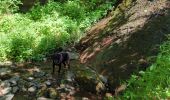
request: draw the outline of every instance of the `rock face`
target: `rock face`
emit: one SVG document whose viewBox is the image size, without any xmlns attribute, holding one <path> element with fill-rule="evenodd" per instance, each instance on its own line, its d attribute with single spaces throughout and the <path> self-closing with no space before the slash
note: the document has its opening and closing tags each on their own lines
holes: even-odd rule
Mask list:
<svg viewBox="0 0 170 100">
<path fill-rule="evenodd" d="M 138 62 L 142 57 L 145 58 L 152 56 L 157 55 L 159 49 L 157 45 L 161 44 L 165 39 L 165 34 L 170 33 L 170 29 L 168 26 L 170 25 L 170 21 L 169 16 L 170 18 L 169 4 L 170 4 L 168 0 L 156 0 L 152 1 L 146 0 L 136 0 L 135 4 L 132 1 L 134 0 L 122 0 L 122 3 L 113 11 L 112 11 L 110 16 L 108 16 L 100 21 L 93 27 L 88 31 L 86 36 L 80 40 L 76 47 L 80 53 L 80 60 L 83 65 L 81 66 L 93 66 L 94 70 L 95 68 L 100 75 L 108 76 L 108 82 L 110 83 L 112 90 L 118 86 L 120 82 L 119 80 L 123 80 L 129 78 L 131 74 L 137 70 L 138 65 L 140 70 L 141 63 Z M 143 69 L 149 67 L 149 62 L 147 59 L 147 63 L 142 64 Z"/>
</svg>

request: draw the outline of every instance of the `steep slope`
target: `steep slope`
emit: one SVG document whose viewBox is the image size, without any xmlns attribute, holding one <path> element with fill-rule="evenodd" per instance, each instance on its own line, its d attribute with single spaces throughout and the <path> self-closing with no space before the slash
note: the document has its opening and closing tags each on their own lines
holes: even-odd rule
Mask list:
<svg viewBox="0 0 170 100">
<path fill-rule="evenodd" d="M 111 87 L 114 88 L 119 84 L 120 80 L 129 78 L 130 75 L 138 69 L 146 69 L 153 60 L 154 62 L 154 57 L 159 51 L 159 44 L 166 40 L 166 35 L 170 33 L 170 1 L 166 0 L 135 0 L 137 1 L 129 0 L 125 0 L 113 11 L 112 11 L 110 15 L 100 21 L 95 25 L 88 31 L 86 36 L 82 38 L 76 47 L 79 51 L 80 55 L 80 61 L 83 65 L 88 66 L 98 71 L 102 75 L 107 76 L 108 80 Z"/>
</svg>

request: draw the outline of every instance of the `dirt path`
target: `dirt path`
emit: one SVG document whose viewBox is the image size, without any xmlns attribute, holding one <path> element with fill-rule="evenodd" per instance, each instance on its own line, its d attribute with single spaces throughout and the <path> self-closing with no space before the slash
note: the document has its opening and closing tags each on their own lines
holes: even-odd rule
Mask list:
<svg viewBox="0 0 170 100">
<path fill-rule="evenodd" d="M 0 97 L 0 99 L 5 100 L 4 98 L 10 97 L 14 99 L 11 100 L 33 100 L 52 99 L 75 100 L 83 99 L 83 98 L 87 100 L 90 99 L 103 98 L 89 92 L 86 92 L 82 90 L 74 79 L 75 77 L 74 72 L 71 68 L 70 70 L 62 68 L 61 72 L 59 75 L 57 72 L 58 68 L 55 69 L 57 69 L 55 73 L 56 74 L 51 74 L 52 70 L 52 67 L 51 62 L 45 62 L 47 63 L 41 62 L 43 63 L 31 63 L 19 64 L 15 65 L 1 66 L 0 72 L 4 72 L 0 74 L 0 86 L 3 88 L 1 89 L 3 93 Z M 77 65 L 76 61 L 72 61 L 71 63 L 71 67 L 73 68 L 75 64 Z"/>
</svg>

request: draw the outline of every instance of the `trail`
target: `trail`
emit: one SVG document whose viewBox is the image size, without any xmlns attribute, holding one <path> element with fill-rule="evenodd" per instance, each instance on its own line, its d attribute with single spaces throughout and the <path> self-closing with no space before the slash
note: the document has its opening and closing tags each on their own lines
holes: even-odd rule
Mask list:
<svg viewBox="0 0 170 100">
<path fill-rule="evenodd" d="M 1 67 L 0 71 L 5 72 L 0 74 L 0 86 L 3 88 L 1 89 L 3 93 L 0 97 L 0 99 L 5 100 L 8 96 L 9 93 L 11 97 L 12 95 L 13 100 L 33 100 L 52 99 L 60 99 L 58 100 L 64 99 L 71 100 L 88 99 L 86 100 L 90 99 L 103 98 L 98 95 L 93 94 L 90 92 L 85 92 L 79 85 L 75 80 L 75 78 L 74 65 L 78 65 L 77 64 L 78 61 L 72 61 L 71 64 L 71 69 L 64 69 L 62 66 L 61 72 L 59 75 L 57 72 L 58 68 L 56 66 L 56 69 L 55 74 L 51 74 L 52 70 L 52 64 L 49 60 L 48 62 L 34 63 L 22 63 L 14 65 L 10 64 L 5 65 L 1 65 Z M 12 79 L 13 83 L 10 83 Z"/>
</svg>

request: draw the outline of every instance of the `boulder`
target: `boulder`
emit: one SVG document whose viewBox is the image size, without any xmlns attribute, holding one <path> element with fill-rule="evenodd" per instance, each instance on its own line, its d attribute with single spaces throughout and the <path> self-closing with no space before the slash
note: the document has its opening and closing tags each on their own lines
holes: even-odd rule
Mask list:
<svg viewBox="0 0 170 100">
<path fill-rule="evenodd" d="M 106 83 L 102 81 L 104 81 L 102 78 L 101 79 L 99 74 L 95 72 L 96 71 L 92 69 L 87 67 L 77 67 L 74 72 L 75 72 L 75 80 L 78 84 L 80 87 L 80 89 L 82 89 L 89 92 L 95 93 L 99 93 L 105 90 L 106 90 L 105 84 Z"/>
</svg>

